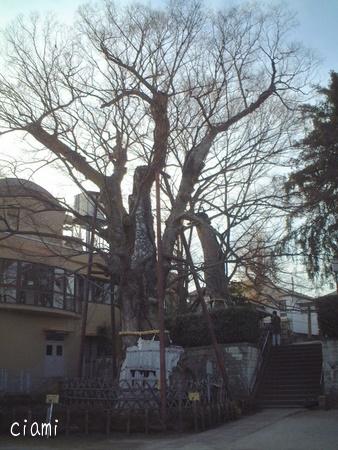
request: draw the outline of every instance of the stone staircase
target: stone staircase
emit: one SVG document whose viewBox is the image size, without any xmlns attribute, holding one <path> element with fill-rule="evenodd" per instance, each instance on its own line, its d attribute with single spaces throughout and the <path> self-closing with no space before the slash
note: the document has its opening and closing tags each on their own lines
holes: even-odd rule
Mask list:
<svg viewBox="0 0 338 450">
<path fill-rule="evenodd" d="M 315 405 L 321 392 L 322 349 L 320 343 L 303 343 L 282 346 L 276 348 L 272 347 L 268 359 L 257 393 L 256 400 L 257 406 L 263 408 L 301 407 Z"/>
</svg>

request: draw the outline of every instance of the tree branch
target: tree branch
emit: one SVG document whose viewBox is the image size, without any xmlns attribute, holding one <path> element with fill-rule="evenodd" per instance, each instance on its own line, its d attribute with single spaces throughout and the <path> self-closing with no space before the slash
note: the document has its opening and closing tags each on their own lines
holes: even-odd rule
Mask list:
<svg viewBox="0 0 338 450">
<path fill-rule="evenodd" d="M 44 130 L 42 126 L 38 123 L 30 124 L 25 128 L 35 139 L 57 155 L 67 160 L 71 164 L 73 168 L 80 172 L 88 179 L 99 187 L 103 185 L 105 177 L 96 170 L 88 163 L 84 157 L 70 149 L 67 145 L 60 141 L 56 135 L 50 134 Z"/>
</svg>

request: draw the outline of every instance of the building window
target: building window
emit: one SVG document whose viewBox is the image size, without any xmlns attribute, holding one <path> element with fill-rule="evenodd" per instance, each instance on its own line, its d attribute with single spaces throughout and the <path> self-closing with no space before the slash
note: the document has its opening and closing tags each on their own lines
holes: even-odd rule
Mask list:
<svg viewBox="0 0 338 450">
<path fill-rule="evenodd" d="M 81 312 L 81 303 L 84 298 L 85 290 L 85 277 L 62 269 L 41 264 L 5 259 L 0 258 L 0 303 L 18 303 L 43 307 L 47 307 L 76 312 Z M 90 281 L 89 292 L 89 301 L 110 304 L 110 284 L 96 279 Z"/>
<path fill-rule="evenodd" d="M 111 296 L 110 283 L 104 282 L 106 281 L 95 279 L 90 280 L 89 298 L 89 302 L 97 303 L 110 304 L 111 302 Z"/>
<path fill-rule="evenodd" d="M 53 290 L 54 272 L 54 268 L 47 266 L 40 265 L 37 272 L 36 285 L 37 292 L 36 303 L 37 305 L 42 306 L 52 307 L 53 303 Z"/>
<path fill-rule="evenodd" d="M 17 266 L 18 266 L 17 262 L 12 260 L 0 259 L 0 302 L 7 303 L 16 303 L 16 298 L 17 276 Z"/>
<path fill-rule="evenodd" d="M 64 307 L 65 284 L 65 273 L 63 269 L 55 268 L 54 275 L 54 286 L 53 291 L 54 289 L 53 300 L 53 307 L 63 309 Z"/>
<path fill-rule="evenodd" d="M 19 302 L 24 304 L 31 305 L 35 305 L 36 301 L 35 302 L 36 282 L 36 273 L 34 269 L 34 265 L 30 263 L 22 262 L 19 267 L 20 268 L 19 273 Z"/>
<path fill-rule="evenodd" d="M 52 356 L 53 352 L 53 346 L 49 344 L 47 345 L 46 346 L 46 355 L 48 356 Z"/>
</svg>

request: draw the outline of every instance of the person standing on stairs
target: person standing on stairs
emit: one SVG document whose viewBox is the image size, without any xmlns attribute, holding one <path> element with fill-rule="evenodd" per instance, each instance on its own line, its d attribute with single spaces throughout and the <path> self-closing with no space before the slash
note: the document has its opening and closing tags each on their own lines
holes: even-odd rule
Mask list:
<svg viewBox="0 0 338 450">
<path fill-rule="evenodd" d="M 281 320 L 276 311 L 273 311 L 273 314 L 271 320 L 272 340 L 272 345 L 275 346 L 280 346 L 281 342 Z"/>
</svg>

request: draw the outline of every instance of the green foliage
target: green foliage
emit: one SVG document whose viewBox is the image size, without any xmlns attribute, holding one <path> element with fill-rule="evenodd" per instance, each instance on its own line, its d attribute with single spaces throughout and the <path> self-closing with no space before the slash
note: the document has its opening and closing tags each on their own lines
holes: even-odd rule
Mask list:
<svg viewBox="0 0 338 450">
<path fill-rule="evenodd" d="M 338 254 L 338 224 L 337 220 L 338 206 L 338 178 L 337 174 L 338 160 L 338 74 L 332 71 L 330 84 L 328 88 L 318 89 L 318 93 L 324 96 L 324 100 L 315 106 L 311 105 L 304 105 L 303 110 L 306 118 L 312 120 L 312 130 L 295 146 L 302 149 L 299 158 L 295 161 L 298 169 L 291 174 L 285 187 L 290 198 L 293 210 L 290 216 L 291 231 L 286 241 L 295 242 L 300 246 L 305 255 L 305 262 L 311 279 L 322 270 L 326 276 L 330 276 L 330 263 L 334 256 Z"/>
<path fill-rule="evenodd" d="M 324 297 L 317 299 L 318 322 L 321 332 L 324 337 L 333 338 L 338 338 L 338 295 L 332 295 Z"/>
<path fill-rule="evenodd" d="M 218 343 L 252 342 L 253 343 L 257 342 L 259 335 L 259 315 L 252 307 L 246 306 L 236 306 L 225 309 L 218 309 L 210 311 L 211 317 Z M 174 318 L 168 318 L 166 321 L 166 327 L 169 331 L 174 344 L 186 347 L 192 347 L 210 345 L 211 340 L 207 325 L 203 314 L 194 313 L 182 315 Z"/>
</svg>

